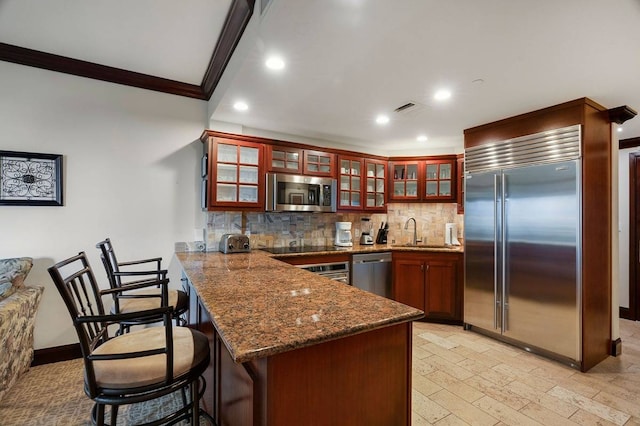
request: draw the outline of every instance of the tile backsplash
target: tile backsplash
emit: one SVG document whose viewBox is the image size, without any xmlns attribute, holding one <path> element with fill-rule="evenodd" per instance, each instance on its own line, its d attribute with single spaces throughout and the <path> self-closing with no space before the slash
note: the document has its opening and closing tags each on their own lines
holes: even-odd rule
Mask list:
<svg viewBox="0 0 640 426">
<path fill-rule="evenodd" d="M 388 242 L 399 244 L 410 242 L 413 235 L 413 227 L 411 223 L 408 230 L 404 230 L 404 225 L 410 217 L 415 218 L 417 225 L 417 237 L 425 244 L 444 244 L 445 223 L 456 222 L 458 229 L 458 239 L 463 238 L 463 215 L 457 215 L 456 203 L 389 203 L 387 214 L 339 213 L 282 213 L 224 212 L 209 212 L 207 218 L 207 230 L 206 234 L 207 250 L 215 252 L 218 248 L 218 243 L 222 235 L 228 233 L 249 233 L 252 248 L 279 247 L 293 245 L 333 245 L 335 240 L 335 222 L 352 222 L 352 232 L 354 244 L 358 243 L 361 233 L 361 218 L 369 218 L 373 228 L 373 237 L 383 222 L 389 222 L 389 231 Z"/>
<path fill-rule="evenodd" d="M 453 203 L 390 203 L 388 206 L 387 219 L 389 223 L 389 242 L 395 239 L 395 243 L 401 244 L 410 242 L 413 236 L 413 224 L 410 224 L 407 230 L 404 229 L 405 224 L 408 219 L 412 217 L 416 219 L 417 233 L 417 238 L 422 240 L 422 244 L 444 244 L 445 240 L 445 223 L 455 223 L 457 226 L 457 237 L 460 241 L 464 236 L 464 225 L 463 221 L 464 215 L 457 214 L 457 204 Z"/>
</svg>

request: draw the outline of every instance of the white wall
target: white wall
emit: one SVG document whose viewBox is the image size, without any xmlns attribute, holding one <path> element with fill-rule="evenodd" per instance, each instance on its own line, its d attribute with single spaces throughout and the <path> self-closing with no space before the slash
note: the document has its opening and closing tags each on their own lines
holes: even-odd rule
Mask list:
<svg viewBox="0 0 640 426">
<path fill-rule="evenodd" d="M 619 150 L 618 177 L 619 175 L 618 200 L 619 213 L 618 232 L 619 254 L 618 275 L 619 279 L 618 294 L 619 307 L 629 308 L 629 285 L 629 274 L 628 265 L 629 255 L 628 251 L 629 233 L 629 197 L 628 193 L 629 187 L 629 176 L 628 155 L 630 150 Z"/>
<path fill-rule="evenodd" d="M 94 244 L 107 236 L 112 238 L 120 261 L 160 256 L 164 257 L 164 267 L 170 267 L 172 286 L 180 285 L 178 269 L 173 255 L 175 241 L 193 241 L 194 229 L 205 227 L 205 215 L 199 209 L 199 163 L 203 148 L 198 138 L 207 124 L 207 102 L 122 86 L 4 62 L 0 62 L 0 150 L 64 154 L 64 207 L 0 206 L 0 258 L 27 256 L 34 257 L 34 268 L 25 282 L 29 285 L 43 285 L 45 290 L 36 321 L 35 349 L 77 342 L 69 316 L 46 270 L 51 264 L 85 250 L 102 286 L 106 286 L 106 277 Z"/>
<path fill-rule="evenodd" d="M 614 126 L 610 126 L 611 136 L 611 162 L 612 184 L 611 205 L 611 260 L 612 264 L 611 269 L 611 280 L 612 284 L 611 295 L 611 314 L 612 318 L 611 325 L 611 338 L 613 342 L 620 337 L 619 320 L 620 276 L 619 277 L 620 268 L 615 266 L 620 264 L 619 221 L 619 183 L 620 179 L 619 170 L 619 142 L 617 136 L 617 131 Z"/>
<path fill-rule="evenodd" d="M 619 151 L 619 163 L 618 167 L 619 177 L 619 191 L 618 195 L 619 201 L 619 306 L 629 308 L 629 240 L 630 236 L 629 217 L 629 154 L 633 152 L 639 152 L 640 148 L 636 147 L 634 148 L 624 149 Z"/>
</svg>

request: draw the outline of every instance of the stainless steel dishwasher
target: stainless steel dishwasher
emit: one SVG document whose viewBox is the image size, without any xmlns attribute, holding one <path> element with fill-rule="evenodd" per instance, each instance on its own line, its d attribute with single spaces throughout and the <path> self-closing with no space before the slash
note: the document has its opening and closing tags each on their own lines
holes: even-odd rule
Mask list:
<svg viewBox="0 0 640 426">
<path fill-rule="evenodd" d="M 381 252 L 379 253 L 355 254 L 352 257 L 352 280 L 351 284 L 356 287 L 388 298 L 392 298 L 391 291 L 391 285 L 392 281 L 391 274 L 391 261 L 392 259 L 391 252 Z"/>
</svg>

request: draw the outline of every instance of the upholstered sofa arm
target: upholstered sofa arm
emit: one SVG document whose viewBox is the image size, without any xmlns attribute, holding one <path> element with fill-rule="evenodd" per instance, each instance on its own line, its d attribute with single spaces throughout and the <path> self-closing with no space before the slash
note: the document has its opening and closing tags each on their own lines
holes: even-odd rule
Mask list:
<svg viewBox="0 0 640 426">
<path fill-rule="evenodd" d="M 36 314 L 42 295 L 44 287 L 21 286 L 7 298 L 0 300 L 0 401 L 8 390 L 17 380 L 19 376 L 28 370 L 33 358 L 33 349 L 34 327 Z"/>
</svg>

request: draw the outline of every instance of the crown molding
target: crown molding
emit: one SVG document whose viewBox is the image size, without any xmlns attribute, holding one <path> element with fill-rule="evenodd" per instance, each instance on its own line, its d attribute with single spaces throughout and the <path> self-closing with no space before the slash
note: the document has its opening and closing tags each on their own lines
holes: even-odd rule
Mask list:
<svg viewBox="0 0 640 426">
<path fill-rule="evenodd" d="M 108 82 L 181 96 L 204 100 L 209 100 L 225 69 L 239 41 L 254 10 L 255 0 L 233 0 L 203 79 L 201 85 L 196 85 L 163 78 L 57 55 L 0 42 L 0 60 L 14 63 Z"/>
</svg>

